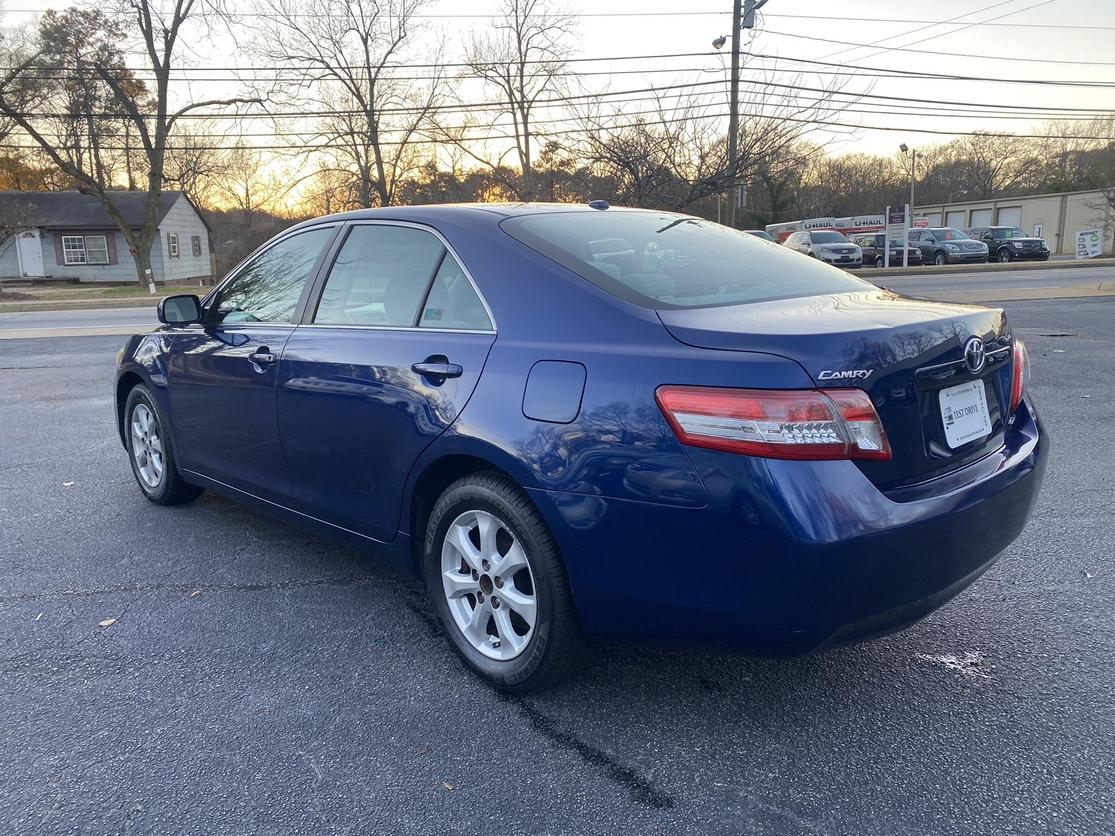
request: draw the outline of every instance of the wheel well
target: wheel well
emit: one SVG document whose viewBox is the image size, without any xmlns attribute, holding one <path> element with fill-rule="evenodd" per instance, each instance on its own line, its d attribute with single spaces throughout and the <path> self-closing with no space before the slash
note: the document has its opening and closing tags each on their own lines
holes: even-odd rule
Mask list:
<svg viewBox="0 0 1115 836">
<path fill-rule="evenodd" d="M 124 411 L 128 396 L 132 388 L 143 382 L 141 377 L 133 372 L 126 372 L 117 380 L 116 393 L 116 408 L 117 426 L 121 441 L 125 443 L 124 424 Z"/>
<path fill-rule="evenodd" d="M 469 455 L 455 454 L 437 460 L 426 468 L 418 479 L 411 503 L 410 529 L 415 565 L 421 577 L 421 558 L 424 542 L 426 521 L 438 499 L 448 486 L 459 478 L 478 472 L 494 472 L 515 483 L 514 479 L 504 470 L 483 459 Z"/>
</svg>

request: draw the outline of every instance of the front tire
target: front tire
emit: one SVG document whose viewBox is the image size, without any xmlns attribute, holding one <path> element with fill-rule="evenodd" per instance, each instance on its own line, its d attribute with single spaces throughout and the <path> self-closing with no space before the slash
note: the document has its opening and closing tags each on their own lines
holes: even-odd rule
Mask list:
<svg viewBox="0 0 1115 836">
<path fill-rule="evenodd" d="M 877 268 L 883 268 L 885 265 L 885 261 L 884 257 L 878 256 L 875 260 L 874 266 Z"/>
<path fill-rule="evenodd" d="M 948 262 L 946 254 L 940 251 L 935 254 L 934 260 L 934 264 L 938 266 L 945 266 Z"/>
<path fill-rule="evenodd" d="M 169 506 L 190 502 L 201 494 L 203 489 L 184 481 L 177 470 L 170 430 L 148 388 L 139 383 L 129 392 L 124 411 L 124 429 L 129 458 L 136 481 L 145 497 L 156 504 Z"/>
<path fill-rule="evenodd" d="M 999 250 L 997 254 L 997 261 L 1000 263 L 1008 263 L 1012 261 L 1012 256 L 1010 252 L 1004 248 Z"/>
<path fill-rule="evenodd" d="M 478 473 L 461 478 L 449 486 L 436 503 L 427 522 L 424 546 L 423 574 L 437 615 L 452 644 L 472 669 L 491 684 L 503 690 L 520 693 L 547 688 L 575 672 L 585 656 L 586 642 L 576 614 L 564 566 L 555 542 L 542 517 L 523 492 L 497 473 Z"/>
</svg>

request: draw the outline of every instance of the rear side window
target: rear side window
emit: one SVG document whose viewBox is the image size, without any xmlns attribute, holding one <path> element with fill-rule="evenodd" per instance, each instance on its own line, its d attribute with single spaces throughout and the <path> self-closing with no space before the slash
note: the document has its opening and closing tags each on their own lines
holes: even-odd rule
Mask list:
<svg viewBox="0 0 1115 836">
<path fill-rule="evenodd" d="M 420 327 L 459 330 L 492 330 L 492 323 L 484 305 L 463 269 L 437 237 L 429 232 L 411 227 L 382 224 L 355 226 L 344 243 L 329 273 L 313 320 L 315 324 L 396 327 Z"/>
<path fill-rule="evenodd" d="M 438 238 L 432 234 L 415 228 L 389 225 L 360 225 L 352 229 L 331 269 L 313 320 L 315 324 L 348 325 L 413 326 L 431 278 L 445 253 L 445 249 Z"/>
<path fill-rule="evenodd" d="M 430 288 L 419 323 L 420 327 L 462 330 L 491 330 L 493 326 L 484 306 L 464 271 L 451 254 L 446 253 Z"/>
<path fill-rule="evenodd" d="M 648 308 L 667 309 L 710 307 L 822 294 L 861 291 L 875 286 L 786 248 L 771 248 L 749 235 L 706 220 L 666 213 L 609 210 L 588 212 L 559 212 L 518 216 L 504 220 L 500 226 L 514 238 L 617 297 Z"/>
</svg>

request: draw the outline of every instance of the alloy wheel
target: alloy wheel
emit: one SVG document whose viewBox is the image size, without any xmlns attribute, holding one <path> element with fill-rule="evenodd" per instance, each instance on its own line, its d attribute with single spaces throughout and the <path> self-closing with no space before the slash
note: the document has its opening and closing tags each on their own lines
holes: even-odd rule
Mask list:
<svg viewBox="0 0 1115 836">
<path fill-rule="evenodd" d="M 945 265 L 948 262 L 944 253 L 938 253 L 935 258 L 934 261 L 936 265 L 941 266 Z"/>
<path fill-rule="evenodd" d="M 162 481 L 165 467 L 163 450 L 158 421 L 150 408 L 144 403 L 137 403 L 131 414 L 131 426 L 132 453 L 136 466 L 136 470 L 144 484 L 151 489 L 158 488 Z"/>
<path fill-rule="evenodd" d="M 1001 250 L 998 255 L 998 261 L 1001 263 L 1007 263 L 1011 261 L 1011 256 L 1009 252 L 1005 250 Z"/>
<path fill-rule="evenodd" d="M 441 557 L 442 584 L 449 611 L 458 629 L 473 648 L 490 659 L 509 662 L 525 650 L 533 635 L 537 618 L 536 587 L 527 554 L 518 540 L 506 525 L 492 514 L 481 510 L 469 510 L 459 515 L 448 527 L 442 544 Z"/>
</svg>

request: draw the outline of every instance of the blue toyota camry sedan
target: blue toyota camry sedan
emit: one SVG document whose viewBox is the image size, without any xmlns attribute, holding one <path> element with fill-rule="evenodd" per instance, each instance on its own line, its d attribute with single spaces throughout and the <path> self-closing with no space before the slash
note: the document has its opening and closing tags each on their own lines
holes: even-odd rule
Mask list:
<svg viewBox="0 0 1115 836">
<path fill-rule="evenodd" d="M 260 248 L 206 296 L 170 296 L 159 305 L 160 329 L 130 338 L 120 355 L 114 388 L 118 425 L 139 489 L 152 502 L 172 506 L 209 489 L 360 546 L 423 579 L 447 636 L 469 666 L 500 688 L 538 689 L 572 672 L 592 639 L 714 644 L 754 655 L 792 656 L 893 632 L 923 617 L 974 581 L 1023 528 L 1040 486 L 1049 445 L 1027 394 L 1028 355 L 1000 309 L 908 299 L 769 242 L 696 217 L 592 205 L 488 205 L 393 208 L 335 215 L 296 225 Z"/>
</svg>

